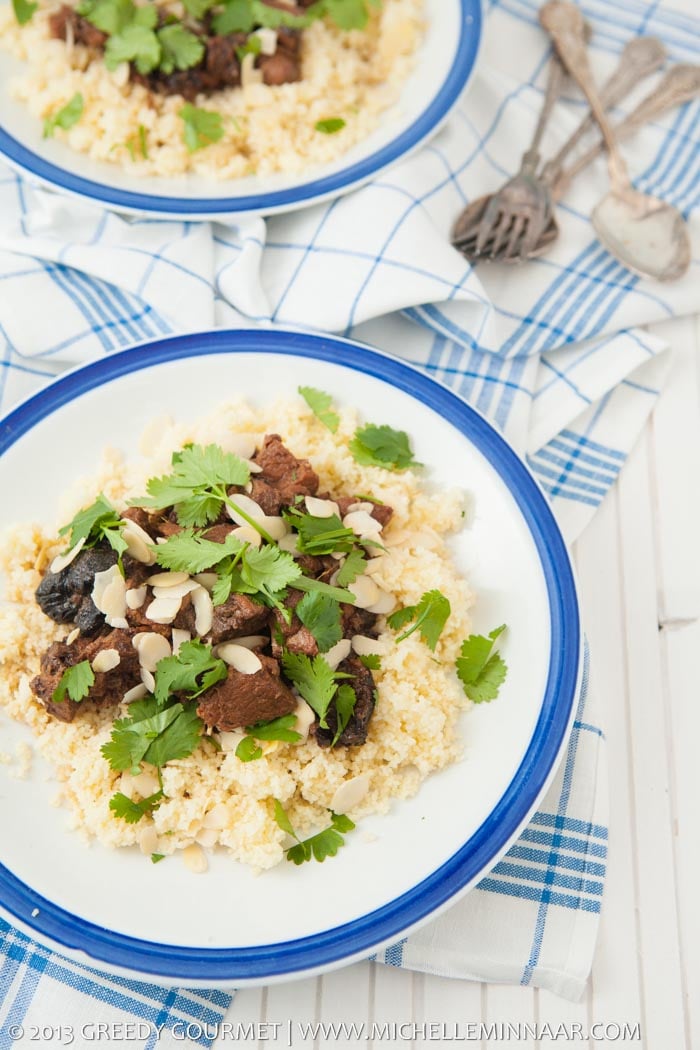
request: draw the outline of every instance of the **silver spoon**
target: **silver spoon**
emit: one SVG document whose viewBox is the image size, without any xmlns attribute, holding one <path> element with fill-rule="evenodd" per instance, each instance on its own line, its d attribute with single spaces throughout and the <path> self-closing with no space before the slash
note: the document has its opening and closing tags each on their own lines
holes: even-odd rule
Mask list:
<svg viewBox="0 0 700 1050">
<path fill-rule="evenodd" d="M 611 189 L 591 213 L 593 226 L 602 244 L 632 272 L 662 280 L 673 280 L 682 276 L 688 268 L 691 256 L 690 241 L 686 224 L 677 209 L 655 197 L 636 190 L 631 183 L 626 166 L 593 80 L 584 40 L 584 23 L 580 10 L 567 0 L 550 0 L 540 10 L 540 22 L 550 35 L 563 63 L 582 90 L 600 127 L 608 151 Z"/>
</svg>

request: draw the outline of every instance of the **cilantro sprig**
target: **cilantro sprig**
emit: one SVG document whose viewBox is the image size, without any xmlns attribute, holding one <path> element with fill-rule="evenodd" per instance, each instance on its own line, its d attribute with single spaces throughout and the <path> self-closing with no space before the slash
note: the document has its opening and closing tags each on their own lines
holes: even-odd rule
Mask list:
<svg viewBox="0 0 700 1050">
<path fill-rule="evenodd" d="M 298 548 L 301 553 L 319 556 L 334 553 L 350 553 L 357 541 L 357 537 L 353 530 L 345 527 L 337 513 L 327 517 L 318 517 L 301 511 L 296 508 L 290 508 L 282 513 L 285 520 L 298 534 Z"/>
<path fill-rule="evenodd" d="M 84 660 L 66 669 L 62 674 L 58 684 L 52 695 L 52 703 L 63 703 L 67 697 L 76 702 L 83 700 L 88 694 L 95 681 L 95 676 L 89 661 Z"/>
<path fill-rule="evenodd" d="M 328 135 L 335 134 L 341 130 L 346 126 L 346 122 L 343 118 L 335 117 L 318 120 L 315 125 L 315 129 L 320 132 Z"/>
<path fill-rule="evenodd" d="M 131 824 L 137 823 L 145 816 L 150 816 L 164 797 L 164 793 L 160 790 L 152 795 L 139 801 L 133 801 L 121 792 L 117 792 L 110 800 L 109 807 L 113 814 Z"/>
<path fill-rule="evenodd" d="M 332 669 L 321 654 L 311 658 L 303 654 L 284 652 L 282 659 L 282 665 L 285 675 L 296 687 L 299 693 L 319 717 L 320 728 L 328 728 L 327 718 L 328 710 L 336 695 L 339 681 L 353 677 L 349 674 Z"/>
<path fill-rule="evenodd" d="M 331 407 L 333 403 L 331 395 L 311 386 L 299 386 L 298 391 L 314 414 L 325 427 L 334 434 L 337 430 L 341 418 Z"/>
<path fill-rule="evenodd" d="M 317 643 L 319 652 L 323 653 L 328 651 L 342 638 L 341 611 L 339 603 L 321 592 L 311 592 L 305 594 L 296 606 L 295 611 L 303 625 L 310 631 Z"/>
<path fill-rule="evenodd" d="M 238 744 L 235 754 L 241 760 L 246 762 L 260 758 L 263 753 L 257 742 L 261 740 L 266 741 L 279 741 L 289 743 L 295 743 L 301 739 L 301 734 L 292 728 L 296 722 L 296 717 L 293 713 L 267 722 L 262 722 L 246 727 L 246 735 Z"/>
<path fill-rule="evenodd" d="M 193 705 L 186 707 L 178 702 L 161 709 L 155 697 L 148 697 L 143 700 L 132 702 L 129 708 L 129 717 L 113 722 L 110 740 L 101 746 L 101 753 L 114 771 L 130 771 L 134 776 L 141 772 L 141 763 L 146 762 L 160 769 L 170 761 L 187 757 L 194 751 L 200 741 L 203 725 Z"/>
<path fill-rule="evenodd" d="M 507 665 L 499 653 L 493 651 L 495 643 L 506 628 L 504 624 L 491 631 L 488 636 L 472 635 L 462 643 L 461 654 L 456 663 L 457 674 L 462 682 L 467 697 L 476 703 L 492 700 L 496 698 L 507 675 Z"/>
<path fill-rule="evenodd" d="M 28 0 L 12 0 L 13 11 L 16 19 L 19 25 L 26 25 L 32 18 L 39 5 L 37 2 L 28 2 Z"/>
<path fill-rule="evenodd" d="M 188 102 L 177 112 L 183 122 L 183 139 L 189 152 L 193 153 L 220 140 L 224 133 L 223 123 L 221 114 L 215 111 L 196 107 Z"/>
<path fill-rule="evenodd" d="M 151 478 L 147 484 L 148 497 L 133 502 L 140 506 L 161 509 L 174 505 L 179 523 L 184 526 L 204 526 L 218 517 L 225 502 L 229 501 L 228 488 L 232 486 L 244 486 L 250 479 L 250 469 L 245 461 L 213 444 L 206 446 L 191 444 L 174 453 L 172 459 L 172 473 L 158 478 Z"/>
<path fill-rule="evenodd" d="M 44 121 L 43 133 L 43 137 L 46 138 L 53 136 L 55 129 L 60 128 L 64 130 L 68 130 L 76 124 L 81 118 L 84 108 L 84 100 L 83 95 L 77 91 L 67 103 Z"/>
<path fill-rule="evenodd" d="M 176 655 L 165 657 L 157 663 L 155 674 L 155 700 L 160 705 L 165 704 L 173 693 L 184 693 L 188 699 L 194 699 L 227 676 L 227 667 L 224 661 L 213 656 L 211 647 L 198 640 L 194 640 L 182 643 Z"/>
<path fill-rule="evenodd" d="M 413 625 L 396 638 L 397 645 L 416 631 L 419 631 L 422 638 L 428 646 L 434 652 L 441 633 L 450 614 L 451 608 L 449 600 L 439 590 L 435 589 L 424 593 L 416 605 L 407 606 L 387 616 L 387 623 L 392 629 L 399 630 L 413 620 Z"/>
<path fill-rule="evenodd" d="M 396 430 L 387 425 L 368 424 L 358 429 L 348 446 L 356 462 L 362 465 L 377 466 L 392 470 L 400 471 L 422 465 L 414 458 L 407 432 Z"/>
<path fill-rule="evenodd" d="M 85 539 L 85 548 L 93 547 L 103 539 L 107 541 L 120 557 L 127 549 L 127 545 L 121 534 L 121 529 L 126 523 L 103 494 L 100 494 L 92 505 L 80 510 L 70 522 L 59 530 L 60 537 L 69 534 L 69 551 L 81 540 Z"/>
<path fill-rule="evenodd" d="M 355 828 L 354 822 L 344 814 L 337 814 L 330 810 L 331 824 L 328 828 L 305 840 L 301 840 L 296 833 L 286 812 L 278 799 L 274 799 L 274 813 L 275 821 L 281 829 L 296 840 L 296 844 L 285 851 L 287 859 L 297 865 L 307 862 L 313 859 L 321 863 L 328 857 L 336 856 L 339 849 L 345 844 L 344 835 Z"/>
</svg>

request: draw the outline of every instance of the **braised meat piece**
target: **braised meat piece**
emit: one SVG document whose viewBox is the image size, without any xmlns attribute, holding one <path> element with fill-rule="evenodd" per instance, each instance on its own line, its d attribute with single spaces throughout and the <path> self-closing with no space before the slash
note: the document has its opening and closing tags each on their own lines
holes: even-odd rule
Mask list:
<svg viewBox="0 0 700 1050">
<path fill-rule="evenodd" d="M 277 86 L 285 83 L 298 82 L 301 78 L 301 69 L 299 60 L 293 55 L 279 48 L 274 54 L 269 56 L 261 56 L 258 61 L 258 66 L 262 71 L 264 83 L 270 86 Z"/>
<path fill-rule="evenodd" d="M 65 4 L 49 16 L 49 28 L 52 37 L 59 39 L 68 40 L 70 35 L 75 43 L 94 49 L 103 49 L 107 40 L 107 35 L 82 16 L 69 4 Z"/>
<path fill-rule="evenodd" d="M 367 738 L 369 723 L 373 713 L 376 701 L 376 688 L 371 671 L 362 664 L 358 657 L 350 656 L 338 666 L 338 670 L 351 675 L 351 678 L 342 680 L 343 684 L 348 684 L 354 689 L 356 696 L 355 707 L 347 725 L 341 734 L 335 746 L 355 746 L 364 744 Z M 329 728 L 323 730 L 316 722 L 313 731 L 320 747 L 330 747 L 337 728 L 337 715 L 333 702 L 328 710 L 326 718 Z"/>
<path fill-rule="evenodd" d="M 275 608 L 269 611 L 269 623 L 271 635 L 272 654 L 275 658 L 280 659 L 285 649 L 291 652 L 298 653 L 312 657 L 318 654 L 319 650 L 316 640 L 309 630 L 302 623 L 298 617 L 293 611 L 303 596 L 303 592 L 293 589 L 289 592 L 283 603 L 288 610 L 293 612 L 289 623 L 280 610 Z"/>
<path fill-rule="evenodd" d="M 197 713 L 207 725 L 223 731 L 231 731 L 263 721 L 268 721 L 291 713 L 296 707 L 296 697 L 280 678 L 279 666 L 275 660 L 258 654 L 263 666 L 253 674 L 243 674 L 232 667 L 228 668 L 227 678 L 204 693 L 197 707 Z"/>
<path fill-rule="evenodd" d="M 255 453 L 254 462 L 262 468 L 261 473 L 253 476 L 251 497 L 262 506 L 266 514 L 279 514 L 281 508 L 292 504 L 296 496 L 315 495 L 318 489 L 319 479 L 308 460 L 295 457 L 284 445 L 280 436 L 276 434 L 268 434 L 265 438 L 262 448 Z"/>
<path fill-rule="evenodd" d="M 384 504 L 373 504 L 371 510 L 367 512 L 383 527 L 387 525 L 393 515 L 393 508 Z M 367 503 L 372 502 L 363 500 L 359 497 L 352 496 L 330 497 L 338 504 L 341 520 L 349 512 L 349 508 L 355 504 L 365 502 Z"/>
<path fill-rule="evenodd" d="M 232 34 L 225 36 L 211 36 L 206 42 L 205 71 L 217 90 L 226 87 L 234 87 L 240 85 L 240 64 L 235 50 L 245 44 L 245 34 Z"/>
<path fill-rule="evenodd" d="M 90 549 L 81 551 L 66 568 L 56 573 L 47 570 L 35 593 L 36 600 L 43 612 L 57 623 L 74 623 L 80 627 L 82 634 L 93 635 L 104 623 L 104 616 L 96 609 L 91 597 L 95 574 L 108 569 L 117 562 L 117 553 L 105 543 Z"/>
<path fill-rule="evenodd" d="M 67 697 L 58 704 L 52 698 L 65 670 L 85 660 L 91 663 L 101 651 L 112 649 L 119 653 L 120 661 L 111 671 L 95 672 L 95 681 L 88 695 L 89 700 L 107 704 L 119 703 L 125 693 L 140 682 L 140 673 L 138 655 L 132 644 L 133 632 L 115 629 L 94 638 L 79 637 L 70 646 L 62 641 L 54 642 L 42 656 L 39 675 L 32 680 L 31 688 L 50 714 L 62 721 L 71 722 L 81 704 Z"/>
<path fill-rule="evenodd" d="M 341 604 L 341 625 L 344 638 L 351 638 L 357 635 L 376 637 L 376 626 L 378 618 L 377 614 L 346 604 Z"/>
<path fill-rule="evenodd" d="M 204 538 L 212 542 L 223 543 L 229 534 L 236 526 L 230 523 L 228 524 L 216 524 L 206 530 L 203 534 Z"/>
</svg>

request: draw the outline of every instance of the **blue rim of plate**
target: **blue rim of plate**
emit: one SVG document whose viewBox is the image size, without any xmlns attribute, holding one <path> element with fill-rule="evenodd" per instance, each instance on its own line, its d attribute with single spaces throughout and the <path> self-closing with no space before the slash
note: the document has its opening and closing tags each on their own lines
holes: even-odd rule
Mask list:
<svg viewBox="0 0 700 1050">
<path fill-rule="evenodd" d="M 38 895 L 0 864 L 0 906 L 24 925 L 60 947 L 88 954 L 93 961 L 148 976 L 216 983 L 272 979 L 338 964 L 351 957 L 365 955 L 424 920 L 490 868 L 533 811 L 567 737 L 577 696 L 581 641 L 577 596 L 570 561 L 559 528 L 535 479 L 511 447 L 487 421 L 458 396 L 417 369 L 393 357 L 346 340 L 294 331 L 252 329 L 208 332 L 168 338 L 125 350 L 83 367 L 59 379 L 16 408 L 0 423 L 0 456 L 43 418 L 94 388 L 141 369 L 188 357 L 249 352 L 265 355 L 293 355 L 338 364 L 387 383 L 423 403 L 453 425 L 491 464 L 517 503 L 536 546 L 545 581 L 551 617 L 550 665 L 540 714 L 524 759 L 496 807 L 471 837 L 451 858 L 411 890 L 363 917 L 326 931 L 292 941 L 245 948 L 207 949 L 160 944 L 119 934 L 81 919 Z"/>
<path fill-rule="evenodd" d="M 444 120 L 458 100 L 468 81 L 474 68 L 482 35 L 483 19 L 481 0 L 458 0 L 462 14 L 460 35 L 454 59 L 439 91 L 430 104 L 413 124 L 388 144 L 368 157 L 334 174 L 291 188 L 238 197 L 216 197 L 193 199 L 142 193 L 119 189 L 74 174 L 62 167 L 44 159 L 0 127 L 0 155 L 21 170 L 61 190 L 117 208 L 159 214 L 202 216 L 273 210 L 309 204 L 320 199 L 340 194 L 364 182 L 419 146 Z"/>
</svg>

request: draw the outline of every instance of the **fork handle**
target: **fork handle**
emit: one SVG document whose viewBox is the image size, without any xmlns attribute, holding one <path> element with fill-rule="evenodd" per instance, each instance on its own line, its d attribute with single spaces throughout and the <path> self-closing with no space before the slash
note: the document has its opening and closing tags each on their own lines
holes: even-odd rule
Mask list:
<svg viewBox="0 0 700 1050">
<path fill-rule="evenodd" d="M 537 124 L 530 147 L 523 155 L 519 174 L 534 174 L 540 162 L 539 148 L 544 131 L 553 109 L 562 90 L 565 78 L 565 72 L 557 54 L 553 51 L 549 62 L 548 75 L 544 98 Z"/>
</svg>

